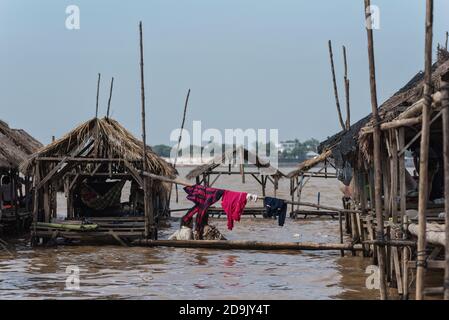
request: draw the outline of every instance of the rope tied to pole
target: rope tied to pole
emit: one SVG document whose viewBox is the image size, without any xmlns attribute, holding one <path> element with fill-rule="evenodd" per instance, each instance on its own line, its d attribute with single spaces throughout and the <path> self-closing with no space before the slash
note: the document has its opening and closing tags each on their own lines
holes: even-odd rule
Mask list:
<svg viewBox="0 0 449 320">
<path fill-rule="evenodd" d="M 427 269 L 428 265 L 428 261 L 429 257 L 427 251 L 428 250 L 421 250 L 417 251 L 417 257 L 424 257 L 424 259 L 417 259 L 416 265 L 417 267 L 421 267 L 425 269 Z"/>
</svg>

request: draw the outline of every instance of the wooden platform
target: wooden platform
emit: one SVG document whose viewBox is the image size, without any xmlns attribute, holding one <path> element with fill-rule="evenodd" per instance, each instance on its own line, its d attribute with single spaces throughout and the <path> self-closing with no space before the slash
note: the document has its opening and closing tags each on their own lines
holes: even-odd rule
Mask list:
<svg viewBox="0 0 449 320">
<path fill-rule="evenodd" d="M 76 241 L 94 243 L 111 243 L 125 245 L 133 241 L 144 237 L 144 217 L 100 217 L 98 218 L 88 218 L 89 223 L 98 226 L 93 230 L 70 230 L 64 226 L 52 227 L 47 225 L 37 224 L 36 227 L 32 226 L 32 233 L 35 238 L 42 238 L 44 243 L 50 240 L 56 241 L 59 237 L 70 242 Z M 57 223 L 74 225 L 81 224 L 81 221 L 74 220 L 58 221 Z"/>
</svg>

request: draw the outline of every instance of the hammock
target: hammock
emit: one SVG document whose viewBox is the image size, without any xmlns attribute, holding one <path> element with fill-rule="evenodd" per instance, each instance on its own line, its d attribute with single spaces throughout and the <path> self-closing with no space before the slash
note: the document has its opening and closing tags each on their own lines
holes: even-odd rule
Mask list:
<svg viewBox="0 0 449 320">
<path fill-rule="evenodd" d="M 100 195 L 94 188 L 85 183 L 81 189 L 81 199 L 84 204 L 88 207 L 95 210 L 101 210 L 118 205 L 120 203 L 122 188 L 127 181 L 123 180 L 119 182 L 109 183 L 107 184 L 112 184 L 112 186 L 104 195 Z"/>
</svg>

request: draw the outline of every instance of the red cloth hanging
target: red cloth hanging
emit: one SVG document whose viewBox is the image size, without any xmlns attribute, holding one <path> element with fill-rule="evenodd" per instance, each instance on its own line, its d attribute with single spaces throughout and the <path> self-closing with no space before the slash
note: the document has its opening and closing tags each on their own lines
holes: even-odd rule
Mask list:
<svg viewBox="0 0 449 320">
<path fill-rule="evenodd" d="M 240 221 L 241 216 L 243 212 L 247 202 L 247 193 L 241 192 L 237 192 L 225 190 L 222 197 L 222 207 L 227 215 L 227 225 L 229 230 L 232 230 L 234 225 L 234 221 Z"/>
</svg>

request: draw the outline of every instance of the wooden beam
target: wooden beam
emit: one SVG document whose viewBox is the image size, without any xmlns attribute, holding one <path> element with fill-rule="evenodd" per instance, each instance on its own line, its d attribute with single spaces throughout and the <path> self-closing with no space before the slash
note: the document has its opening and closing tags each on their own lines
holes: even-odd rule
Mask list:
<svg viewBox="0 0 449 320">
<path fill-rule="evenodd" d="M 128 170 L 132 176 L 136 181 L 143 190 L 144 184 L 143 180 L 140 176 L 139 173 L 135 167 L 132 164 L 125 160 L 124 162 L 125 166 Z"/>
<path fill-rule="evenodd" d="M 407 145 L 400 150 L 399 155 L 400 156 L 406 152 L 408 148 L 420 138 L 422 133 L 422 128 L 407 144 Z M 440 110 L 431 120 L 429 126 L 431 126 L 442 114 L 442 110 Z"/>
<path fill-rule="evenodd" d="M 67 161 L 68 157 L 64 157 L 46 176 L 42 179 L 36 187 L 38 190 L 54 176 L 58 170 L 62 168 L 63 165 L 67 163 Z"/>
<path fill-rule="evenodd" d="M 159 246 L 168 247 L 195 248 L 220 249 L 225 250 L 297 250 L 302 251 L 309 250 L 314 251 L 337 250 L 360 250 L 362 249 L 360 245 L 354 245 L 351 243 L 339 244 L 341 243 L 322 243 L 302 242 L 304 243 L 296 242 L 271 242 L 249 241 L 216 240 L 159 240 L 155 241 L 149 240 L 138 240 L 132 243 L 136 246 L 142 246 L 155 247 Z"/>
</svg>

